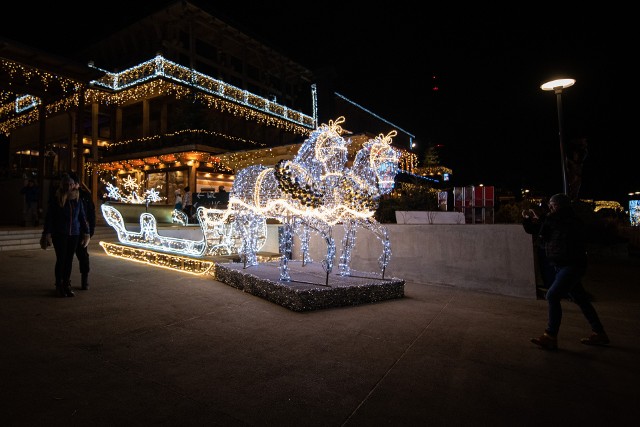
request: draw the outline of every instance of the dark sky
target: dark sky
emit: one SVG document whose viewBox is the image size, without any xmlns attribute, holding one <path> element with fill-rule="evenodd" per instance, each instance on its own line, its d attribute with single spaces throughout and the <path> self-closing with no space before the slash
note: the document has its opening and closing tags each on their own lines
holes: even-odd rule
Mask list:
<svg viewBox="0 0 640 427">
<path fill-rule="evenodd" d="M 627 202 L 629 192 L 640 191 L 636 162 L 638 148 L 630 127 L 635 123 L 638 89 L 636 82 L 618 83 L 630 75 L 637 50 L 630 10 L 567 9 L 541 10 L 539 5 L 516 13 L 506 9 L 464 9 L 458 4 L 442 7 L 412 2 L 386 2 L 383 7 L 354 5 L 343 2 L 262 2 L 250 6 L 244 2 L 192 2 L 218 15 L 314 71 L 336 68 L 335 90 L 416 136 L 419 149 L 431 144 L 441 144 L 440 159 L 453 170 L 454 186 L 485 184 L 515 191 L 530 187 L 551 195 L 562 190 L 556 96 L 539 88 L 541 83 L 561 73 L 576 79 L 576 84 L 562 93 L 564 139 L 587 137 L 588 151 L 583 170 L 581 197 Z M 38 33 L 53 31 L 46 43 L 59 43 L 71 34 L 66 23 L 107 32 L 114 21 L 119 24 L 156 9 L 161 2 L 136 6 L 136 2 L 112 1 L 104 13 L 56 9 L 40 16 L 57 18 L 30 23 L 31 34 L 22 33 L 23 40 L 38 40 Z M 4 17 L 9 22 L 0 29 L 0 35 L 22 40 L 9 34 L 16 27 L 21 11 L 32 11 L 26 2 Z"/>
</svg>

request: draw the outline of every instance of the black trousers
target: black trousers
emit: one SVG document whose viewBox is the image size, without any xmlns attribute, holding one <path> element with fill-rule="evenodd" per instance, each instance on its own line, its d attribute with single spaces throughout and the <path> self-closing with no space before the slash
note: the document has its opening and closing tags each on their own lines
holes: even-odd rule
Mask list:
<svg viewBox="0 0 640 427">
<path fill-rule="evenodd" d="M 80 236 L 52 235 L 52 241 L 56 256 L 55 271 L 55 279 L 57 285 L 62 285 L 70 282 L 74 254 L 78 245 L 80 240 Z"/>
<path fill-rule="evenodd" d="M 79 264 L 79 269 L 82 275 L 87 275 L 90 271 L 90 263 L 89 256 L 88 247 L 84 247 L 82 244 L 82 239 L 79 239 L 78 243 L 76 247 L 75 254 L 78 260 Z"/>
</svg>

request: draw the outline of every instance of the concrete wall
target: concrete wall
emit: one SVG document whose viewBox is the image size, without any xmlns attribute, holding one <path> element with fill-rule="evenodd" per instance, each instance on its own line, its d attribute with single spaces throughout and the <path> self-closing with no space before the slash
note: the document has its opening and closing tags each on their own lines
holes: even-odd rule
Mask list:
<svg viewBox="0 0 640 427">
<path fill-rule="evenodd" d="M 431 211 L 395 211 L 396 223 L 399 224 L 465 224 L 465 215 L 461 212 Z"/>
<path fill-rule="evenodd" d="M 480 225 L 450 225 L 446 224 L 412 225 L 386 224 L 390 236 L 392 256 L 384 276 L 399 278 L 416 283 L 445 285 L 504 295 L 536 299 L 536 281 L 532 240 L 530 235 L 526 234 L 520 224 Z M 382 248 L 380 241 L 368 230 L 358 230 L 351 268 L 360 271 L 379 271 L 378 261 Z M 326 254 L 326 246 L 314 232 L 309 249 L 313 260 L 319 262 Z M 333 271 L 338 272 L 338 266 L 343 228 L 337 224 L 332 232 L 337 248 Z M 294 259 L 301 259 L 299 240 L 294 238 Z"/>
</svg>

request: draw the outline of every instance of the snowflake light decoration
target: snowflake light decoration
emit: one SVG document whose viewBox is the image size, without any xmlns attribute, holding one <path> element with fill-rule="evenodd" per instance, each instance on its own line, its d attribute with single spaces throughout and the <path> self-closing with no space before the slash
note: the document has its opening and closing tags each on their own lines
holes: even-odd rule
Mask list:
<svg viewBox="0 0 640 427">
<path fill-rule="evenodd" d="M 116 183 L 121 184 L 118 186 L 104 180 L 100 180 L 106 185 L 106 193 L 104 197 L 107 198 L 124 203 L 135 204 L 142 204 L 161 201 L 166 199 L 165 197 L 161 196 L 158 190 L 163 187 L 151 188 L 142 191 L 143 186 L 133 177 L 127 174 L 127 178 L 121 179 L 116 177 Z"/>
</svg>

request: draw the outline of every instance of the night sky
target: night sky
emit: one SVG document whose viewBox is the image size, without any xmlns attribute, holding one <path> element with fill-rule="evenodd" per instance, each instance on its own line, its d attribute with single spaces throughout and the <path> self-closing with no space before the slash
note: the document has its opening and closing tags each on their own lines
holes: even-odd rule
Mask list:
<svg viewBox="0 0 640 427">
<path fill-rule="evenodd" d="M 637 142 L 631 128 L 636 121 L 638 86 L 636 82 L 618 83 L 632 74 L 637 49 L 631 10 L 543 10 L 536 8 L 516 12 L 500 9 L 463 9 L 460 5 L 445 7 L 425 5 L 416 10 L 415 2 L 389 2 L 379 9 L 337 2 L 309 3 L 264 1 L 250 7 L 245 2 L 219 2 L 191 1 L 316 72 L 334 71 L 334 90 L 416 136 L 419 154 L 427 145 L 441 145 L 439 155 L 443 164 L 453 169 L 452 186 L 485 184 L 518 193 L 524 187 L 549 195 L 562 190 L 556 95 L 540 90 L 540 83 L 562 74 L 576 79 L 576 84 L 562 93 L 564 140 L 587 137 L 589 151 L 584 163 L 580 197 L 601 200 L 617 200 L 626 207 L 630 192 L 640 191 L 637 169 Z M 107 35 L 111 29 L 152 11 L 167 1 L 135 6 L 136 2 L 111 1 L 105 13 L 66 10 L 43 13 L 30 32 L 19 32 L 21 11 L 31 13 L 33 6 L 25 2 L 6 14 L 0 30 L 2 36 L 44 48 L 73 49 L 67 24 L 74 21 L 76 30 L 92 28 Z M 37 35 L 43 31 L 55 31 L 44 40 Z M 125 16 L 117 12 L 133 6 Z"/>
</svg>

